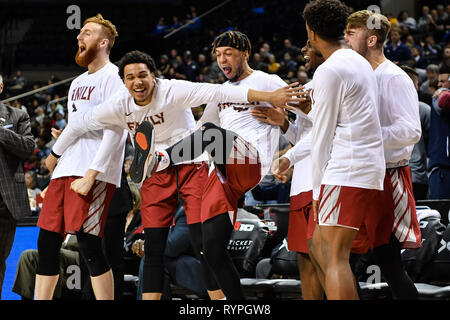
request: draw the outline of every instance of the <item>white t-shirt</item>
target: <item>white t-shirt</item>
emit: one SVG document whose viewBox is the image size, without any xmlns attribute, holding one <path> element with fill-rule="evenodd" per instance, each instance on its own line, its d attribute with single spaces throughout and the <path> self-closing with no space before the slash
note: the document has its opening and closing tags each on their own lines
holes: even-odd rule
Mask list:
<svg viewBox="0 0 450 320">
<path fill-rule="evenodd" d="M 99 130 L 84 133 L 68 147 L 65 153 L 61 157 L 52 175 L 52 179 L 68 176 L 84 176 L 89 169 L 93 169 L 100 172 L 96 179 L 102 181 L 120 186 L 121 174 L 121 168 L 123 163 L 124 151 L 127 134 L 123 129 L 119 131 L 112 131 L 108 129 L 96 128 Z M 85 113 L 104 102 L 119 90 L 125 87 L 118 74 L 118 68 L 110 62 L 94 73 L 90 74 L 87 71 L 72 81 L 68 94 L 67 106 L 68 108 L 68 125 L 77 118 L 77 114 Z M 109 157 L 104 159 L 97 154 L 98 149 L 106 148 L 101 146 L 102 139 L 104 135 L 110 139 L 111 147 L 111 153 Z"/>
<path fill-rule="evenodd" d="M 400 68 L 391 61 L 387 60 L 374 69 L 377 80 L 379 91 L 379 115 L 383 138 L 385 159 L 387 168 L 397 167 L 407 165 L 411 156 L 414 144 L 418 142 L 421 136 L 421 126 L 418 106 L 419 102 L 417 92 L 413 83 L 409 76 Z"/>
<path fill-rule="evenodd" d="M 295 112 L 297 116 L 294 124 L 289 123 L 289 127 L 284 135 L 294 147 L 289 150 L 282 156 L 290 160 L 291 166 L 294 165 L 293 175 L 291 181 L 290 195 L 291 197 L 299 194 L 305 192 L 312 190 L 311 160 L 310 151 L 310 144 L 305 145 L 304 151 L 303 155 L 300 155 L 300 159 L 296 160 L 294 152 L 303 143 L 302 141 L 309 136 L 312 129 L 312 119 L 309 117 L 313 114 L 311 110 L 307 115 L 299 110 Z M 312 81 L 311 81 L 304 85 L 305 89 L 312 89 Z"/>
<path fill-rule="evenodd" d="M 108 101 L 94 108 L 89 112 L 83 114 L 67 126 L 53 147 L 53 151 L 57 154 L 62 154 L 76 137 L 88 131 L 95 130 L 105 127 L 126 129 L 134 135 L 139 124 L 145 120 L 151 121 L 155 131 L 155 150 L 163 150 L 177 142 L 195 130 L 195 121 L 191 109 L 211 101 L 232 101 L 247 102 L 248 88 L 225 85 L 202 83 L 195 83 L 182 80 L 157 79 L 151 102 L 145 106 L 136 105 L 129 91 L 124 87 Z M 209 160 L 205 154 L 192 161 L 183 162 L 188 163 Z M 105 148 L 99 156 L 104 158 L 108 157 L 110 151 Z M 105 144 L 110 145 L 106 140 Z"/>
<path fill-rule="evenodd" d="M 314 106 L 313 125 L 311 139 L 312 176 L 313 188 L 313 199 L 319 199 L 320 187 L 323 184 L 345 186 L 382 190 L 385 171 L 384 151 L 380 124 L 378 116 L 378 89 L 375 74 L 367 60 L 352 49 L 338 49 L 325 62 L 318 67 L 313 76 L 314 86 L 311 95 Z"/>
<path fill-rule="evenodd" d="M 256 148 L 258 151 L 261 163 L 261 177 L 263 177 L 269 172 L 274 154 L 277 150 L 279 139 L 280 130 L 278 126 L 273 126 L 260 121 L 250 114 L 253 107 L 272 107 L 272 105 L 266 102 L 241 103 L 237 101 L 228 102 L 224 100 L 219 103 L 211 103 L 207 105 L 203 115 L 199 122 L 201 123 L 212 122 L 227 130 L 233 131 Z M 235 87 L 247 87 L 255 90 L 268 91 L 272 91 L 287 85 L 279 76 L 269 74 L 255 70 L 247 77 L 241 81 L 233 82 L 226 82 L 226 84 Z"/>
</svg>

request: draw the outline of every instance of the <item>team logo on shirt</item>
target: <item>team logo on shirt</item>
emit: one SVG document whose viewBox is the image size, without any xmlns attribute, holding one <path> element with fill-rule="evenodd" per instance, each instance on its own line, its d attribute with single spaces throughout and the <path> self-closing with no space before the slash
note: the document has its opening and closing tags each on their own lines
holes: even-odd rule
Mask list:
<svg viewBox="0 0 450 320">
<path fill-rule="evenodd" d="M 72 95 L 71 99 L 72 101 L 83 100 L 90 100 L 90 97 L 95 88 L 95 86 L 90 87 L 86 86 L 80 86 L 82 87 L 77 87 L 72 91 Z"/>
<path fill-rule="evenodd" d="M 251 102 L 249 103 L 220 103 L 216 106 L 219 108 L 219 112 L 220 112 L 230 107 L 233 107 L 233 111 L 234 110 L 238 112 L 248 111 L 250 106 L 259 106 L 260 104 L 260 102 Z M 249 107 L 245 107 L 245 106 L 249 106 Z"/>
<path fill-rule="evenodd" d="M 144 117 L 146 118 L 142 121 L 149 121 L 154 125 L 159 125 L 164 123 L 165 121 L 163 112 L 161 112 L 161 113 L 150 116 Z M 140 123 L 136 121 L 129 121 L 128 123 L 127 121 L 128 128 L 132 131 L 136 130 Z"/>
<path fill-rule="evenodd" d="M 76 112 L 77 111 L 77 107 L 76 107 L 75 103 L 73 103 L 72 108 L 72 112 Z"/>
</svg>

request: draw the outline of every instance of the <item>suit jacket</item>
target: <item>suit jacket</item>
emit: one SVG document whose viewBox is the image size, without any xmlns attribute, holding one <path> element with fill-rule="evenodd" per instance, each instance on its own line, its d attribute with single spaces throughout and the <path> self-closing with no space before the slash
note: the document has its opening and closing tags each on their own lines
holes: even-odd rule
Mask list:
<svg viewBox="0 0 450 320">
<path fill-rule="evenodd" d="M 0 102 L 0 194 L 3 200 L 14 219 L 18 220 L 23 216 L 31 214 L 24 174 L 23 161 L 28 158 L 33 154 L 35 147 L 34 137 L 31 132 L 31 128 L 29 115 L 25 112 L 16 108 L 10 107 Z"/>
</svg>

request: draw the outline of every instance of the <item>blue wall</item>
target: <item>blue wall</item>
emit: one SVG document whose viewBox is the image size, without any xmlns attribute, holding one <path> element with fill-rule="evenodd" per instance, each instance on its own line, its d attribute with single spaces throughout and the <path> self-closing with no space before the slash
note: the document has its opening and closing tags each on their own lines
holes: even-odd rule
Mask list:
<svg viewBox="0 0 450 320">
<path fill-rule="evenodd" d="M 33 226 L 24 226 L 22 227 L 17 227 L 15 237 L 14 243 L 10 254 L 6 262 L 6 271 L 3 286 L 2 296 L 2 300 L 19 300 L 22 298 L 20 296 L 12 292 L 11 290 L 13 286 L 17 267 L 17 263 L 22 252 L 28 249 L 37 249 L 37 240 L 39 231 L 39 227 Z"/>
</svg>

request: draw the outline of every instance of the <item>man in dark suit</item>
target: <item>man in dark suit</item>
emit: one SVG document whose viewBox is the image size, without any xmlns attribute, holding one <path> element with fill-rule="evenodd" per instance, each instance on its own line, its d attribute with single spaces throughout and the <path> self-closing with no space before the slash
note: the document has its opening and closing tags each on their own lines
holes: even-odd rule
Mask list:
<svg viewBox="0 0 450 320">
<path fill-rule="evenodd" d="M 16 225 L 17 221 L 23 216 L 31 214 L 24 174 L 23 161 L 32 155 L 35 147 L 34 139 L 32 134 L 29 115 L 25 112 L 16 108 L 10 107 L 0 102 L 0 298 L 6 267 L 6 260 L 11 250 L 14 240 Z M 4 87 L 2 78 L 0 74 L 0 95 Z"/>
</svg>

